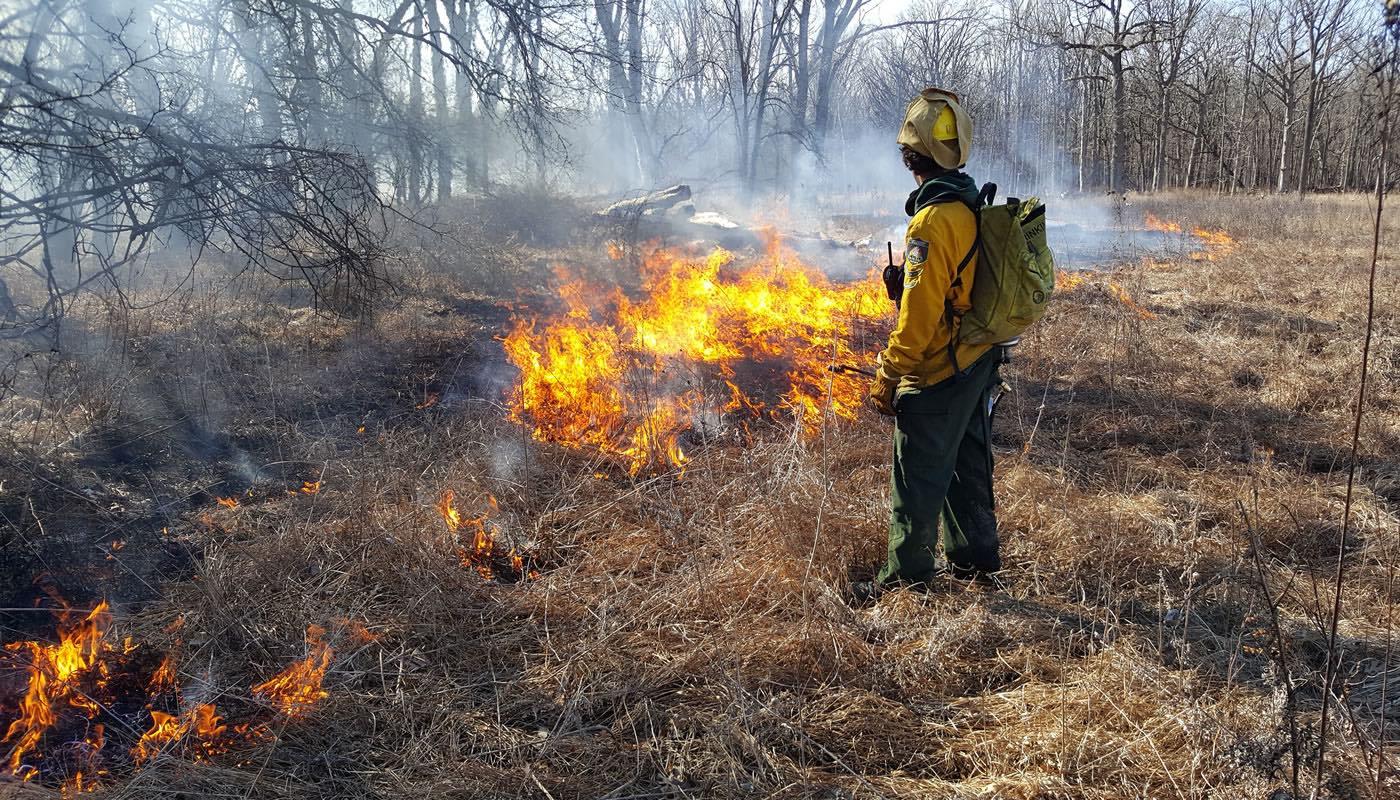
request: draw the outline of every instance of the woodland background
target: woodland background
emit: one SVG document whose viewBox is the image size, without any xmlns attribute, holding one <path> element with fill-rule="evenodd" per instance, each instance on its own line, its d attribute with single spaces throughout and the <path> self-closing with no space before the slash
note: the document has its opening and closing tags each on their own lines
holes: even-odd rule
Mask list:
<svg viewBox="0 0 1400 800">
<path fill-rule="evenodd" d="M 1377 101 L 1382 3 L 1353 0 L 1050 0 L 980 4 L 917 0 L 906 7 L 867 0 L 528 0 L 335 0 L 7 1 L 0 8 L 0 333 L 38 346 L 55 341 L 63 307 L 84 287 L 121 287 L 144 257 L 158 250 L 166 260 L 222 252 L 354 310 L 385 285 L 383 232 L 424 205 L 515 190 L 626 193 L 686 179 L 726 187 L 745 202 L 775 197 L 796 210 L 814 196 L 849 207 L 873 204 L 871 193 L 906 183 L 891 140 L 905 104 L 921 87 L 935 84 L 961 93 L 977 126 L 973 173 L 1028 192 L 1204 188 L 1220 192 L 1357 190 L 1376 181 Z M 526 200 L 513 213 L 543 213 Z M 19 292 L 16 281 L 45 291 Z"/>
</svg>

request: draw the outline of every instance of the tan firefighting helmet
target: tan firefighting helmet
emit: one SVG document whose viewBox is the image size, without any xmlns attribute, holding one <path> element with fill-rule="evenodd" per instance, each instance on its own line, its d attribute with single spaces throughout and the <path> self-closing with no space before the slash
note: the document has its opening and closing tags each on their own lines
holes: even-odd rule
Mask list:
<svg viewBox="0 0 1400 800">
<path fill-rule="evenodd" d="M 946 169 L 958 169 L 965 165 L 970 154 L 972 135 L 972 122 L 962 108 L 956 94 L 940 89 L 931 87 L 924 90 L 909 103 L 904 121 L 897 138 L 898 143 L 932 159 Z"/>
</svg>

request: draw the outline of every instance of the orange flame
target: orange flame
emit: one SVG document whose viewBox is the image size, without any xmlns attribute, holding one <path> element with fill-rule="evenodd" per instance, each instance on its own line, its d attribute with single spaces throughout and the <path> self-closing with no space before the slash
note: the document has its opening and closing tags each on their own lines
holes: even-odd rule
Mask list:
<svg viewBox="0 0 1400 800">
<path fill-rule="evenodd" d="M 324 640 L 325 630 L 319 626 L 313 625 L 308 627 L 306 637 L 311 652 L 308 656 L 294 663 L 270 679 L 252 688 L 253 693 L 264 698 L 289 717 L 297 718 L 307 715 L 315 704 L 329 695 L 322 687 L 322 681 L 331 661 L 333 650 Z"/>
<path fill-rule="evenodd" d="M 1126 289 L 1116 282 L 1110 280 L 1106 282 L 1105 287 L 1111 295 L 1121 304 L 1140 318 L 1146 320 L 1156 319 L 1158 315 L 1138 304 L 1131 296 Z"/>
<path fill-rule="evenodd" d="M 217 499 L 218 505 L 231 509 L 237 508 L 240 504 L 237 498 L 231 497 L 221 497 Z"/>
<path fill-rule="evenodd" d="M 1124 287 L 1114 280 L 1103 278 L 1103 287 L 1109 296 L 1143 320 L 1156 319 L 1158 315 L 1138 304 Z M 1089 284 L 1092 274 L 1087 272 L 1078 271 L 1072 272 L 1057 270 L 1055 286 L 1057 291 L 1064 292 L 1070 291 L 1082 285 Z"/>
<path fill-rule="evenodd" d="M 156 669 L 148 683 L 148 690 L 151 695 L 156 695 L 178 689 L 178 678 L 171 655 L 167 654 L 163 658 L 160 665 Z"/>
<path fill-rule="evenodd" d="M 1194 227 L 1191 232 L 1206 248 L 1190 253 L 1190 259 L 1198 261 L 1214 261 L 1217 256 L 1230 252 L 1235 247 L 1235 240 L 1225 231 Z M 1182 224 L 1162 220 L 1149 212 L 1144 215 L 1144 224 L 1147 229 L 1167 233 L 1184 233 Z"/>
<path fill-rule="evenodd" d="M 200 738 L 206 740 L 213 740 L 222 735 L 227 729 L 226 725 L 221 724 L 221 717 L 217 714 L 215 706 L 211 704 L 201 704 L 194 709 L 194 729 Z"/>
<path fill-rule="evenodd" d="M 196 760 L 204 759 L 225 751 L 228 745 L 225 737 L 227 729 L 213 704 L 199 704 L 180 717 L 153 709 L 151 725 L 131 751 L 134 762 L 139 765 L 153 758 L 171 746 L 184 740 L 192 732 L 196 739 L 194 746 Z"/>
<path fill-rule="evenodd" d="M 312 495 L 319 493 L 322 483 L 323 482 L 319 481 L 303 481 L 303 485 L 299 491 L 303 494 Z"/>
<path fill-rule="evenodd" d="M 462 518 L 460 513 L 454 506 L 455 492 L 451 489 L 444 491 L 436 506 L 450 532 L 455 532 L 462 526 Z"/>
<path fill-rule="evenodd" d="M 100 779 L 108 773 L 99 765 L 99 756 L 105 745 L 105 726 L 98 723 L 93 725 L 84 738 L 80 752 L 79 761 L 83 766 L 75 770 L 73 775 L 63 781 L 60 787 L 60 798 L 74 795 L 94 792 L 101 788 Z"/>
<path fill-rule="evenodd" d="M 79 769 L 68 779 L 64 781 L 60 788 L 59 796 L 64 798 L 75 795 L 95 792 L 101 788 L 98 778 L 92 774 Z M 98 770 L 97 775 L 105 775 L 105 770 Z"/>
<path fill-rule="evenodd" d="M 194 708 L 191 715 L 191 724 L 198 741 L 196 748 L 196 760 L 205 759 L 227 750 L 228 744 L 226 739 L 227 729 L 213 704 L 201 704 Z"/>
<path fill-rule="evenodd" d="M 129 636 L 117 643 L 105 637 L 111 616 L 105 600 L 74 623 L 75 613 L 59 598 L 54 598 L 64 605 L 59 613 L 58 644 L 26 640 L 5 645 L 6 652 L 27 654 L 29 680 L 18 718 L 10 723 L 1 742 L 14 742 L 7 758 L 9 772 L 27 782 L 43 774 L 31 761 L 41 758 L 38 748 L 45 736 L 58 726 L 71 726 L 73 709 L 92 720 L 132 699 L 112 692 L 127 693 L 143 684 L 114 678 L 143 668 L 144 659 L 132 660 L 143 648 Z M 129 749 L 132 760 L 139 766 L 184 741 L 194 740 L 193 753 L 197 760 L 225 751 L 231 743 L 213 705 L 198 705 L 179 716 L 157 708 L 167 698 L 178 698 L 180 691 L 175 655 L 165 655 L 144 683 L 146 708 L 151 710 L 151 724 Z M 96 791 L 107 772 L 100 757 L 106 743 L 105 726 L 91 721 L 81 743 L 71 742 L 64 747 L 65 768 L 52 771 L 68 773 L 57 786 L 62 796 Z M 165 628 L 169 633 L 183 626 L 183 616 Z M 242 736 L 251 726 L 247 724 L 238 727 Z M 139 731 L 123 725 L 122 730 Z"/>
<path fill-rule="evenodd" d="M 1194 228 L 1193 234 L 1204 241 L 1207 245 L 1219 247 L 1233 247 L 1235 240 L 1226 232 L 1219 230 L 1212 230 L 1201 228 Z"/>
<path fill-rule="evenodd" d="M 756 415 L 769 406 L 755 396 L 765 382 L 775 385 L 776 404 L 815 429 L 827 408 L 838 418 L 854 418 L 863 403 L 863 385 L 856 381 L 831 379 L 824 366 L 833 361 L 860 360 L 849 344 L 856 324 L 885 318 L 892 309 L 877 279 L 838 286 L 774 241 L 757 263 L 738 268 L 731 253 L 718 248 L 703 259 L 668 250 L 655 250 L 644 259 L 642 295 L 636 300 L 618 291 L 590 306 L 581 300 L 590 293 L 574 282 L 559 291 L 570 308 L 548 320 L 518 320 L 503 344 L 508 358 L 522 373 L 510 400 L 511 419 L 531 426 L 534 439 L 621 456 L 634 474 L 649 465 L 683 466 L 687 459 L 679 438 L 701 420 L 713 426 L 726 416 Z"/>
<path fill-rule="evenodd" d="M 1072 290 L 1086 282 L 1085 272 L 1075 271 L 1056 270 L 1055 275 L 1055 289 L 1062 292 Z"/>
<path fill-rule="evenodd" d="M 58 644 L 50 645 L 32 641 L 17 642 L 5 645 L 5 649 L 15 653 L 27 649 L 30 655 L 28 687 L 20 705 L 20 715 L 9 726 L 1 743 L 16 740 L 8 759 L 11 774 L 32 773 L 32 769 L 22 770 L 24 755 L 35 749 L 46 731 L 58 721 L 55 706 L 66 701 L 93 716 L 100 710 L 95 702 L 81 693 L 76 681 L 97 665 L 99 656 L 108 646 L 103 640 L 105 629 L 110 620 L 107 601 L 101 601 L 77 624 L 70 627 L 60 624 Z"/>
<path fill-rule="evenodd" d="M 1146 212 L 1144 219 L 1144 224 L 1147 229 L 1160 232 L 1169 233 L 1182 233 L 1183 229 L 1181 225 L 1177 223 L 1162 220 L 1150 212 Z"/>
<path fill-rule="evenodd" d="M 490 580 L 497 578 L 496 568 L 508 563 L 514 576 L 524 579 L 532 579 L 538 575 L 533 569 L 527 569 L 527 556 L 518 552 L 513 546 L 508 551 L 498 542 L 493 528 L 487 524 L 491 513 L 500 511 L 495 496 L 488 495 L 489 512 L 466 520 L 455 507 L 455 492 L 446 489 L 436 507 L 450 531 L 455 533 L 465 527 L 471 531 L 471 541 L 461 543 L 457 550 L 457 555 L 462 566 L 475 570 L 483 579 Z"/>
<path fill-rule="evenodd" d="M 352 642 L 359 645 L 367 645 L 380 640 L 382 636 L 369 630 L 365 624 L 357 620 L 341 617 L 335 620 L 338 627 L 342 628 Z"/>
<path fill-rule="evenodd" d="M 1205 245 L 1205 249 L 1191 253 L 1191 259 L 1199 261 L 1214 261 L 1218 256 L 1226 254 L 1234 250 L 1235 244 L 1234 238 L 1224 231 L 1201 228 L 1194 228 L 1192 232 Z"/>
<path fill-rule="evenodd" d="M 189 729 L 190 721 L 153 709 L 151 726 L 141 737 L 137 744 L 131 749 L 133 759 L 138 766 L 159 754 L 164 747 L 182 739 Z"/>
</svg>

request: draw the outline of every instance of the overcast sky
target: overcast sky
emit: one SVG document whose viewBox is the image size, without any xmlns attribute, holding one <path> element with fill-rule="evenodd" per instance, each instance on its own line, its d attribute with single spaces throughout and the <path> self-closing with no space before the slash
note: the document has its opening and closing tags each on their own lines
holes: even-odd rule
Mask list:
<svg viewBox="0 0 1400 800">
<path fill-rule="evenodd" d="M 883 24 L 896 21 L 898 17 L 910 4 L 910 0 L 877 0 L 868 15 L 868 21 L 879 24 Z"/>
</svg>

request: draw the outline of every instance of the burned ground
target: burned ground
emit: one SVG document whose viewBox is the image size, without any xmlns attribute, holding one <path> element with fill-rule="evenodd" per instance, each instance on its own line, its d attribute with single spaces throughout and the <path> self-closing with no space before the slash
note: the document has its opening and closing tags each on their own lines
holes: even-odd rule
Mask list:
<svg viewBox="0 0 1400 800">
<path fill-rule="evenodd" d="M 1291 788 L 1290 718 L 1297 720 L 1303 792 L 1315 757 L 1330 568 L 1339 535 L 1361 330 L 1365 204 L 1353 198 L 1219 200 L 1194 196 L 1143 201 L 1161 219 L 1227 230 L 1237 241 L 1205 258 L 1151 259 L 1064 286 L 1048 318 L 1018 349 L 995 432 L 1007 571 L 995 590 L 946 581 L 929 593 L 892 592 L 871 609 L 850 609 L 844 592 L 884 555 L 889 427 L 879 418 L 768 426 L 746 443 L 706 442 L 680 470 L 629 471 L 615 459 L 533 442 L 502 405 L 514 376 L 497 343 L 520 301 L 550 294 L 557 262 L 625 279 L 625 265 L 599 256 L 606 233 L 578 228 L 503 237 L 460 229 L 460 251 L 403 248 L 402 294 L 367 327 L 291 312 L 249 298 L 105 316 L 100 303 L 73 312 L 98 331 L 85 353 L 27 373 L 58 388 L 42 416 L 11 397 L 1 504 L 8 608 L 57 594 L 83 609 L 105 595 L 118 609 L 109 635 L 176 658 L 181 692 L 154 703 L 173 712 L 212 702 L 229 722 L 256 726 L 217 755 L 199 753 L 192 735 L 139 767 L 114 754 L 97 782 L 106 796 L 387 797 L 1264 797 Z M 1336 718 L 1324 784 L 1327 797 L 1386 797 L 1397 790 L 1385 743 L 1400 735 L 1391 642 L 1400 453 L 1400 296 L 1384 280 L 1361 452 L 1341 632 L 1345 710 Z M 334 651 L 322 683 L 327 696 L 300 718 L 281 714 L 252 688 L 309 654 L 308 626 L 319 626 Z M 437 508 L 448 489 L 465 520 L 482 517 L 500 543 L 526 555 L 535 579 L 485 579 Z M 32 787 L 73 778 L 72 725 L 45 738 Z M 150 716 L 140 706 L 102 711 L 111 752 L 131 747 Z M 0 721 L 13 720 L 26 680 L 20 653 L 4 653 Z M 53 635 L 49 612 L 4 611 L 6 641 Z"/>
</svg>

